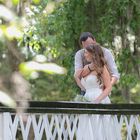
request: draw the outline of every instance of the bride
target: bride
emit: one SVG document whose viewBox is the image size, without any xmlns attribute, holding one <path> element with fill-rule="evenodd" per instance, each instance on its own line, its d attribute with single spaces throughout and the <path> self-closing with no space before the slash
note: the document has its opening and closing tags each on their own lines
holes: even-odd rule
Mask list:
<svg viewBox="0 0 140 140">
<path fill-rule="evenodd" d="M 101 46 L 97 44 L 93 44 L 95 45 L 90 45 L 85 48 L 84 56 L 86 60 L 94 65 L 94 69 L 90 71 L 92 72 L 91 73 L 85 77 L 81 77 L 81 81 L 80 85 L 83 90 L 84 88 L 86 92 L 85 93 L 84 97 L 86 100 L 87 101 L 98 104 L 99 103 L 111 103 L 109 98 L 108 96 L 110 93 L 112 88 L 111 83 L 110 75 L 108 71 Z M 77 140 L 109 140 L 114 139 L 112 130 L 110 123 L 110 116 L 108 115 L 80 115 L 79 118 L 79 122 L 77 132 Z M 87 67 L 88 67 L 88 65 L 84 66 Z M 112 132 L 112 136 L 111 134 Z"/>
<path fill-rule="evenodd" d="M 111 91 L 112 87 L 111 84 L 111 80 L 110 75 L 108 71 L 107 66 L 105 61 L 104 56 L 102 49 L 99 44 L 93 44 L 95 45 L 90 45 L 85 48 L 84 56 L 85 58 L 88 62 L 93 63 L 94 67 L 94 68 L 89 75 L 83 78 L 82 76 L 81 81 L 81 87 L 82 85 L 86 92 L 86 93 L 84 97 L 89 101 L 96 103 L 110 103 L 110 100 L 108 96 Z M 87 67 L 88 67 L 88 65 L 84 66 Z"/>
</svg>

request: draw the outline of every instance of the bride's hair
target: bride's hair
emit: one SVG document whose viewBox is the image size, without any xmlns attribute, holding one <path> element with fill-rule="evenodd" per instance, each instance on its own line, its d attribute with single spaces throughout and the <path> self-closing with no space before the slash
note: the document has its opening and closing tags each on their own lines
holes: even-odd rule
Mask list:
<svg viewBox="0 0 140 140">
<path fill-rule="evenodd" d="M 92 61 L 94 65 L 94 69 L 97 73 L 97 76 L 100 82 L 102 81 L 101 75 L 103 71 L 104 66 L 106 66 L 106 62 L 104 56 L 104 54 L 102 48 L 99 44 L 90 44 L 92 45 L 88 45 L 85 49 L 90 53 L 93 54 Z"/>
</svg>

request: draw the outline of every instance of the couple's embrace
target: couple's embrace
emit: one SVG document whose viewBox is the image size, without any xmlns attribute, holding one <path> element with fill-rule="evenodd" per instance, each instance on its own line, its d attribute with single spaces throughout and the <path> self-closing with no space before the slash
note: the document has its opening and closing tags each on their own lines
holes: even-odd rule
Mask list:
<svg viewBox="0 0 140 140">
<path fill-rule="evenodd" d="M 75 72 L 74 76 L 78 86 L 79 86 L 81 90 L 81 94 L 83 94 L 84 98 L 88 101 L 95 103 L 110 103 L 110 100 L 108 96 L 111 93 L 112 85 L 114 85 L 119 78 L 119 74 L 112 54 L 108 49 L 103 47 L 98 44 L 93 36 L 90 32 L 83 32 L 80 37 L 79 41 L 83 48 L 76 53 L 75 58 Z"/>
<path fill-rule="evenodd" d="M 96 41 L 92 34 L 88 32 L 85 32 L 81 34 L 80 38 L 80 42 L 83 48 L 76 53 L 75 58 L 75 72 L 74 76 L 78 86 L 80 87 L 82 93 L 84 93 L 83 95 L 87 102 L 88 101 L 94 103 L 110 103 L 110 100 L 108 96 L 110 94 L 112 87 L 112 85 L 116 83 L 116 82 L 119 78 L 119 74 L 113 57 L 111 53 L 108 49 L 105 48 L 100 46 Z M 116 131 L 116 123 L 115 123 L 110 115 L 94 115 L 82 114 L 84 115 L 79 115 L 79 119 L 77 127 L 76 135 L 76 139 L 79 140 L 115 140 L 122 139 L 117 137 L 122 135 L 117 133 L 120 131 Z"/>
</svg>

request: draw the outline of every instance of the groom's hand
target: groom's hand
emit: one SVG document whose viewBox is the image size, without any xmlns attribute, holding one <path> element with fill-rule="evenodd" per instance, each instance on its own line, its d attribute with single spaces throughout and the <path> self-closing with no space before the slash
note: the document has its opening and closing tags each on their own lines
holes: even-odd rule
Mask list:
<svg viewBox="0 0 140 140">
<path fill-rule="evenodd" d="M 86 77 L 90 72 L 88 68 L 88 65 L 86 65 L 83 69 L 81 73 L 81 77 Z"/>
<path fill-rule="evenodd" d="M 92 69 L 94 69 L 90 67 L 93 67 L 92 64 L 87 64 L 89 65 L 85 65 L 81 73 L 81 77 L 86 77 L 89 73 L 93 71 Z"/>
</svg>

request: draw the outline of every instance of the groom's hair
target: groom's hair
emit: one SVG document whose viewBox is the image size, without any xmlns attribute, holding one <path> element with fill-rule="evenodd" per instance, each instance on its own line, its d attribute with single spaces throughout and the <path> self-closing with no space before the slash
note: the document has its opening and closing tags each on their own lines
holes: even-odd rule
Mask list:
<svg viewBox="0 0 140 140">
<path fill-rule="evenodd" d="M 95 37 L 91 34 L 93 33 L 88 32 L 84 32 L 80 35 L 79 42 L 81 45 L 82 43 L 82 41 L 86 41 L 88 37 L 92 38 L 94 41 Z"/>
</svg>

